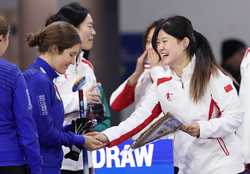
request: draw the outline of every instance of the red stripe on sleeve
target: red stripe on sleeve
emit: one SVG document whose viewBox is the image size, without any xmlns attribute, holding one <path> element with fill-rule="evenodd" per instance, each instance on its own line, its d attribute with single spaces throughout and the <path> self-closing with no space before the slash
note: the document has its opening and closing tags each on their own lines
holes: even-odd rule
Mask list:
<svg viewBox="0 0 250 174">
<path fill-rule="evenodd" d="M 120 94 L 115 98 L 111 105 L 111 108 L 115 111 L 120 112 L 120 111 L 128 106 L 134 102 L 135 94 L 135 86 L 131 86 L 127 84 L 126 84 L 124 88 Z"/>
<path fill-rule="evenodd" d="M 109 143 L 108 147 L 111 147 L 119 144 L 128 139 L 139 132 L 140 131 L 144 128 L 152 121 L 157 117 L 159 116 L 162 111 L 160 104 L 161 103 L 157 103 L 153 109 L 150 116 L 146 119 L 139 125 L 135 128 L 123 135 Z"/>
</svg>

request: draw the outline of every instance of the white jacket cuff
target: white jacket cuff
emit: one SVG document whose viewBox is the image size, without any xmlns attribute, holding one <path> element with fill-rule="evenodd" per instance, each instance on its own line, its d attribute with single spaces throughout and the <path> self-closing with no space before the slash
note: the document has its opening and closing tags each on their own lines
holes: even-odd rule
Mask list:
<svg viewBox="0 0 250 174">
<path fill-rule="evenodd" d="M 206 130 L 209 130 L 209 125 L 208 121 L 198 121 L 198 122 L 200 129 L 200 134 L 199 138 L 203 138 L 204 139 L 209 138 L 210 134 L 208 133 L 210 132 Z"/>
</svg>

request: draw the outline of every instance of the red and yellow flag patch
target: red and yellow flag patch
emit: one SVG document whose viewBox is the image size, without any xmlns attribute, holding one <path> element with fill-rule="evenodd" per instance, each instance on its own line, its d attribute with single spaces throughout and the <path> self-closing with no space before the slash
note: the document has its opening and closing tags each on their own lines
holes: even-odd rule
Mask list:
<svg viewBox="0 0 250 174">
<path fill-rule="evenodd" d="M 224 87 L 225 92 L 227 92 L 227 93 L 231 91 L 233 88 L 231 84 L 229 84 L 225 86 Z"/>
</svg>

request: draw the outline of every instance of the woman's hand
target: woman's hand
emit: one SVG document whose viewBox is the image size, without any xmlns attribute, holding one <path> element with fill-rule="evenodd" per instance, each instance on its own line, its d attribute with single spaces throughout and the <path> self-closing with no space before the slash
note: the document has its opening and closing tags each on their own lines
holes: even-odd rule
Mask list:
<svg viewBox="0 0 250 174">
<path fill-rule="evenodd" d="M 147 55 L 147 50 L 145 50 L 140 56 L 137 60 L 136 68 L 134 72 L 128 79 L 128 84 L 132 86 L 136 84 L 139 78 L 144 71 L 144 61 Z"/>
<path fill-rule="evenodd" d="M 146 58 L 148 53 L 146 49 L 140 56 L 140 57 L 137 58 L 137 62 L 135 72 L 134 73 L 141 75 L 143 73 L 144 69 L 144 64 L 145 58 Z"/>
<path fill-rule="evenodd" d="M 96 87 L 98 86 L 94 85 L 89 89 L 84 91 L 84 94 L 87 100 L 87 103 L 101 103 L 101 100 L 99 95 L 97 91 L 96 92 Z"/>
<path fill-rule="evenodd" d="M 160 64 L 160 58 L 158 54 L 156 53 L 154 49 L 150 48 L 149 50 L 148 48 L 148 52 L 147 56 L 148 62 L 151 68 L 155 66 L 161 65 Z"/>
<path fill-rule="evenodd" d="M 187 125 L 183 125 L 181 128 L 181 130 L 194 137 L 199 137 L 200 135 L 200 128 L 198 123 L 194 123 Z"/>
<path fill-rule="evenodd" d="M 87 149 L 88 150 L 90 151 L 98 149 L 105 147 L 105 145 L 108 143 L 105 143 L 102 141 L 98 139 L 94 136 L 86 135 L 84 135 L 85 139 L 85 143 L 84 145 Z"/>
<path fill-rule="evenodd" d="M 94 150 L 102 148 L 106 146 L 109 142 L 109 141 L 106 135 L 102 133 L 98 132 L 90 132 L 84 135 L 88 138 L 93 141 L 89 141 L 89 142 L 88 144 L 86 140 L 85 146 L 88 148 L 86 149 L 89 149 Z"/>
</svg>

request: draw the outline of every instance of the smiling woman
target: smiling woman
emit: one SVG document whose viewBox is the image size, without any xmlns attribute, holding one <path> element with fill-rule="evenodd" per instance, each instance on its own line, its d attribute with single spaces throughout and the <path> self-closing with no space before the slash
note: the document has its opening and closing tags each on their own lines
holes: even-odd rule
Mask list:
<svg viewBox="0 0 250 174">
<path fill-rule="evenodd" d="M 160 25 L 157 25 L 152 40 L 152 44 L 156 52 L 160 55 L 163 66 L 166 67 L 166 72 L 163 77 L 158 76 L 156 81 L 146 93 L 144 100 L 136 110 L 125 120 L 118 125 L 105 130 L 101 133 L 91 134 L 95 137 L 107 143 L 109 147 L 119 144 L 134 135 L 154 120 L 158 118 L 161 112 L 172 114 L 183 123 L 182 128 L 175 133 L 174 144 L 174 153 L 175 163 L 179 168 L 179 173 L 191 174 L 198 173 L 206 174 L 215 173 L 227 173 L 234 174 L 242 172 L 244 168 L 242 154 L 239 137 L 236 132 L 241 125 L 243 112 L 241 110 L 239 98 L 235 89 L 231 78 L 221 70 L 220 66 L 216 64 L 212 50 L 207 39 L 200 33 L 194 30 L 191 21 L 183 16 L 175 16 L 164 19 Z"/>
<path fill-rule="evenodd" d="M 73 145 L 80 147 L 85 145 L 90 151 L 92 149 L 92 145 L 103 144 L 98 141 L 88 136 L 78 135 L 71 132 L 71 124 L 63 127 L 64 113 L 63 103 L 62 102 L 61 97 L 53 80 L 60 74 L 64 74 L 69 65 L 74 63 L 74 61 L 80 49 L 81 40 L 74 26 L 65 22 L 56 22 L 44 28 L 41 32 L 34 34 L 28 34 L 27 39 L 28 45 L 32 47 L 37 46 L 39 51 L 40 55 L 30 67 L 24 72 L 24 76 L 27 81 L 28 87 L 30 91 L 31 100 L 33 107 L 33 118 L 35 119 L 37 126 L 39 138 L 41 154 L 43 158 L 42 172 L 45 174 L 51 173 L 55 174 L 59 174 L 63 156 L 62 145 L 71 147 Z"/>
<path fill-rule="evenodd" d="M 98 80 L 95 75 L 95 69 L 90 60 L 88 60 L 89 53 L 93 46 L 96 33 L 94 26 L 94 22 L 91 14 L 88 9 L 84 7 L 79 3 L 73 2 L 66 5 L 60 8 L 58 12 L 50 16 L 46 21 L 46 26 L 53 23 L 58 21 L 62 21 L 67 22 L 73 25 L 77 29 L 81 39 L 81 49 L 80 53 L 77 57 L 74 65 L 70 65 L 65 74 L 65 75 L 59 77 L 55 80 L 55 84 L 58 86 L 58 90 L 61 95 L 63 101 L 65 113 L 64 125 L 70 123 L 80 117 L 78 113 L 79 109 L 79 101 L 77 93 L 73 92 L 71 88 L 74 84 L 80 77 L 84 77 L 86 82 L 81 88 L 84 94 L 84 101 L 86 104 L 84 110 L 88 110 L 87 108 L 92 108 L 91 111 L 96 112 L 92 109 L 100 107 L 92 107 L 94 105 L 103 107 L 104 112 L 100 112 L 98 116 L 104 117 L 102 121 L 99 122 L 95 128 L 96 131 L 102 131 L 110 126 L 110 112 L 104 91 L 99 81 L 97 86 L 97 82 Z M 63 149 L 65 156 L 62 163 L 62 174 L 83 174 L 83 168 L 82 155 L 79 156 L 78 162 L 67 158 L 66 154 L 70 152 L 70 149 L 64 146 Z M 90 167 L 89 171 L 92 172 L 93 171 Z"/>
<path fill-rule="evenodd" d="M 57 22 L 53 24 L 52 24 L 39 33 L 33 34 L 28 34 L 27 39 L 28 45 L 31 47 L 38 46 L 38 49 L 41 54 L 40 58 L 41 57 L 47 61 L 55 70 L 56 71 L 61 74 L 64 74 L 66 70 L 69 65 L 74 63 L 75 58 L 78 53 L 80 49 L 80 42 L 81 44 L 80 38 L 77 32 L 73 26 L 64 22 Z M 64 39 L 61 38 L 66 38 Z"/>
</svg>

